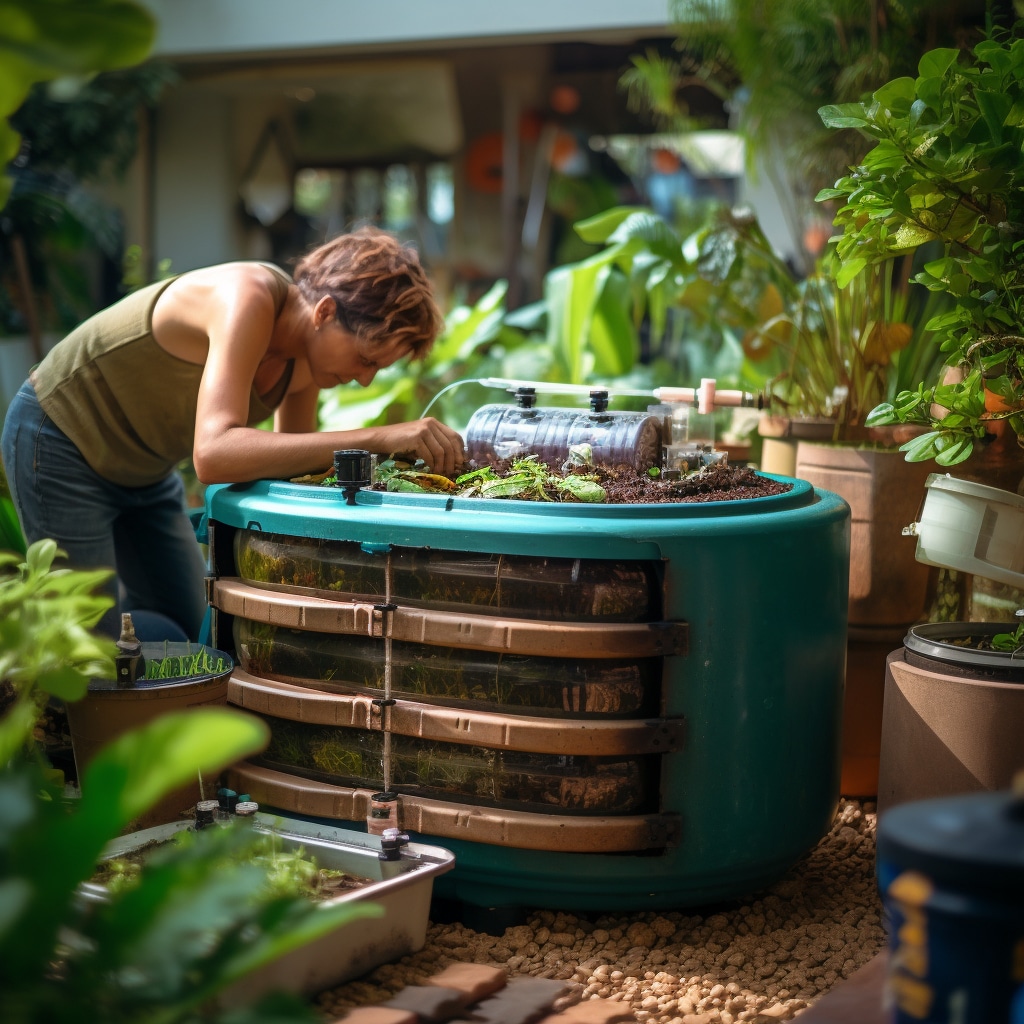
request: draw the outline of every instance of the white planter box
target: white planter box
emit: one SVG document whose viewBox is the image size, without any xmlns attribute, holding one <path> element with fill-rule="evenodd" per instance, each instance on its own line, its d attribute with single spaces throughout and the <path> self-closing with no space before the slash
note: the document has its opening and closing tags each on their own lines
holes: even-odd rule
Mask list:
<svg viewBox="0 0 1024 1024">
<path fill-rule="evenodd" d="M 400 860 L 380 860 L 380 836 L 260 812 L 255 815 L 255 828 L 277 832 L 287 851 L 301 846 L 322 867 L 341 870 L 373 879 L 372 884 L 343 894 L 321 905 L 327 908 L 354 901 L 371 902 L 385 909 L 380 918 L 362 919 L 340 928 L 299 949 L 293 950 L 220 996 L 226 1006 L 250 1001 L 273 989 L 311 995 L 357 977 L 378 966 L 421 949 L 425 944 L 434 877 L 454 868 L 454 854 L 443 848 L 414 843 L 403 846 Z M 129 853 L 153 842 L 160 842 L 193 825 L 190 821 L 180 821 L 139 831 L 113 840 L 104 851 L 104 859 Z M 85 898 L 105 899 L 105 888 L 88 882 L 81 887 Z"/>
<path fill-rule="evenodd" d="M 926 481 L 926 495 L 919 521 L 905 528 L 903 533 L 917 537 L 916 559 L 924 563 L 971 573 L 1019 588 L 1024 588 L 1024 498 L 1012 492 L 942 474 L 932 474 Z"/>
</svg>

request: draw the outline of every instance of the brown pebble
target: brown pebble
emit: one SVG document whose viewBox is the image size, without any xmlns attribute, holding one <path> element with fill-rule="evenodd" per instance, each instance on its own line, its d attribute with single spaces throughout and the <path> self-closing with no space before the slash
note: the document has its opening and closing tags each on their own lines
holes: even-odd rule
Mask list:
<svg viewBox="0 0 1024 1024">
<path fill-rule="evenodd" d="M 762 1008 L 759 1012 L 758 1021 L 762 1020 L 766 1022 L 770 1021 L 789 1020 L 792 1016 L 792 1012 L 789 1007 L 782 1003 L 778 1003 L 771 1006 Z"/>
</svg>

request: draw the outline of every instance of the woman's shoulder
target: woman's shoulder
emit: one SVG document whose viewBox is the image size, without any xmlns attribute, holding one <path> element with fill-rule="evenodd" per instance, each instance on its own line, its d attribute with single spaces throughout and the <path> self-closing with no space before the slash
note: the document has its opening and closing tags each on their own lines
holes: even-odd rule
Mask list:
<svg viewBox="0 0 1024 1024">
<path fill-rule="evenodd" d="M 269 293 L 277 312 L 282 308 L 293 283 L 291 278 L 283 269 L 269 262 L 250 260 L 241 260 L 221 263 L 184 272 L 177 279 L 180 283 L 178 293 L 184 293 L 193 288 L 208 289 L 214 293 L 249 295 L 253 297 L 260 292 Z"/>
<path fill-rule="evenodd" d="M 183 272 L 179 277 L 197 280 L 220 278 L 235 278 L 242 280 L 266 281 L 270 280 L 287 284 L 293 284 L 291 276 L 284 270 L 275 264 L 266 261 L 252 260 L 235 260 Z"/>
</svg>

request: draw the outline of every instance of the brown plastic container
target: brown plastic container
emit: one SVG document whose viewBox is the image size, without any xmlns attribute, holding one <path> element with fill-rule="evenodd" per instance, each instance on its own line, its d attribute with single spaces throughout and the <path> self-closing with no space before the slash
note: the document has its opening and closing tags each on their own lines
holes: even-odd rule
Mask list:
<svg viewBox="0 0 1024 1024">
<path fill-rule="evenodd" d="M 910 801 L 1010 788 L 1015 773 L 1024 767 L 1024 746 L 1021 742 L 1020 724 L 1024 719 L 1024 659 L 954 647 L 937 638 L 955 633 L 1007 631 L 1011 626 L 975 623 L 931 623 L 912 628 L 903 648 L 889 654 L 885 683 L 878 802 L 879 812 Z"/>
<path fill-rule="evenodd" d="M 80 782 L 88 764 L 104 746 L 126 732 L 169 712 L 176 712 L 207 705 L 226 704 L 228 681 L 235 664 L 229 654 L 202 645 L 179 643 L 142 643 L 143 655 L 149 663 L 167 657 L 207 654 L 215 663 L 220 659 L 224 667 L 220 670 L 190 677 L 142 680 L 130 686 L 120 687 L 111 680 L 93 680 L 84 699 L 66 704 L 76 768 Z M 188 813 L 200 797 L 198 777 L 196 782 L 170 794 L 133 823 L 132 828 L 145 828 L 178 820 Z M 208 795 L 214 793 L 216 779 L 203 780 Z"/>
</svg>

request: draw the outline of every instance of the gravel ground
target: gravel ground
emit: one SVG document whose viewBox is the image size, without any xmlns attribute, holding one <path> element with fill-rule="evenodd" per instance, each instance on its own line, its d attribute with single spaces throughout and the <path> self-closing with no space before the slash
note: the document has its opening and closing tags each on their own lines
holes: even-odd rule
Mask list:
<svg viewBox="0 0 1024 1024">
<path fill-rule="evenodd" d="M 417 984 L 455 961 L 503 965 L 510 974 L 565 979 L 581 999 L 600 996 L 630 1003 L 638 1020 L 658 1024 L 734 1024 L 741 1021 L 768 1022 L 795 1018 L 837 982 L 867 963 L 885 945 L 880 902 L 874 876 L 876 805 L 844 799 L 828 836 L 777 884 L 748 901 L 695 910 L 585 916 L 546 910 L 531 914 L 526 924 L 508 928 L 501 937 L 480 933 L 458 924 L 430 924 L 424 949 L 320 996 L 316 1005 L 330 1021 L 354 1007 L 385 1001 L 407 984 Z"/>
</svg>

